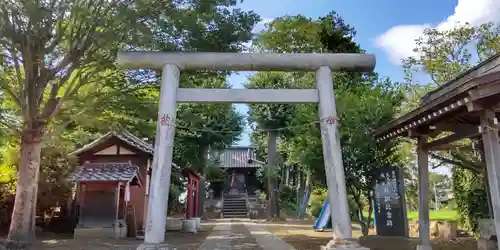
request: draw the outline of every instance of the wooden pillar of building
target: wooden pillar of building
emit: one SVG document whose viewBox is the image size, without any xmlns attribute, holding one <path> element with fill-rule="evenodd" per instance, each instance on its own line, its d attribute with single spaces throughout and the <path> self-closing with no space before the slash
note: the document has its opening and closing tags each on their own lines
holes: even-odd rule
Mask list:
<svg viewBox="0 0 500 250">
<path fill-rule="evenodd" d="M 426 146 L 428 137 L 424 135 L 420 135 L 418 138 L 417 152 L 418 170 L 418 182 L 419 186 L 418 190 L 419 194 L 418 198 L 419 204 L 419 239 L 420 241 L 417 250 L 431 250 L 432 248 L 430 236 L 430 229 L 429 206 L 429 155 L 428 150 Z"/>
<path fill-rule="evenodd" d="M 198 198 L 199 180 L 196 176 L 191 173 L 190 173 L 188 174 L 187 175 L 187 184 L 188 182 L 187 191 L 187 197 L 186 208 L 185 219 L 189 219 L 193 217 L 198 217 Z"/>
<path fill-rule="evenodd" d="M 119 181 L 115 190 L 115 203 L 116 207 L 115 222 L 119 219 L 120 199 L 120 190 L 121 184 Z"/>
<path fill-rule="evenodd" d="M 199 184 L 199 180 L 193 178 L 193 188 L 192 186 L 193 193 L 193 197 L 192 216 L 194 217 L 198 217 L 198 204 Z"/>
<path fill-rule="evenodd" d="M 83 212 L 85 204 L 85 200 L 86 184 L 84 183 L 80 183 L 79 181 L 78 185 L 78 189 L 77 189 L 79 205 L 78 216 L 78 225 L 79 227 L 83 227 L 84 223 L 82 222 L 84 221 L 83 218 L 84 212 Z"/>
<path fill-rule="evenodd" d="M 487 169 L 486 168 L 483 174 L 483 179 L 487 198 L 488 204 L 488 212 L 489 218 L 493 218 L 493 209 L 491 197 L 491 193 L 489 183 L 489 181 Z M 479 137 L 478 143 L 474 145 L 476 149 L 479 153 L 481 157 L 481 163 L 485 165 L 487 164 L 486 159 L 484 147 L 483 139 Z"/>
<path fill-rule="evenodd" d="M 130 200 L 130 183 L 129 181 L 125 183 L 124 198 L 124 212 L 123 210 L 124 217 L 122 218 L 126 219 L 127 210 L 128 204 Z"/>
<path fill-rule="evenodd" d="M 187 192 L 186 209 L 185 218 L 189 220 L 192 216 L 192 206 L 193 201 L 192 192 L 192 186 L 193 188 L 191 177 L 192 176 L 188 175 L 187 188 Z"/>
<path fill-rule="evenodd" d="M 198 184 L 197 193 L 197 207 L 194 209 L 197 209 L 197 216 L 199 217 L 203 217 L 204 215 L 204 203 L 206 195 L 205 188 L 205 178 L 204 176 L 200 176 L 200 179 Z"/>
<path fill-rule="evenodd" d="M 488 109 L 481 114 L 481 129 L 483 141 L 485 159 L 487 168 L 488 182 L 490 189 L 490 194 L 493 210 L 493 214 L 496 231 L 496 235 L 500 235 L 500 164 L 500 148 L 498 132 L 496 128 L 496 119 L 494 110 Z"/>
<path fill-rule="evenodd" d="M 148 204 L 150 187 L 150 183 L 152 172 L 151 166 L 151 162 L 148 158 L 147 163 L 146 179 L 145 188 L 145 198 L 144 202 L 143 221 L 143 227 L 145 230 L 147 225 L 148 209 Z"/>
</svg>

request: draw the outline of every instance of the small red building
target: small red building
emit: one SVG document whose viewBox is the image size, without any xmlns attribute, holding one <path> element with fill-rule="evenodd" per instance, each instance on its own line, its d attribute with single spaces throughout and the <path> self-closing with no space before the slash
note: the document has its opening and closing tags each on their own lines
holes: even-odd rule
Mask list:
<svg viewBox="0 0 500 250">
<path fill-rule="evenodd" d="M 185 217 L 186 219 L 190 219 L 194 217 L 198 217 L 198 199 L 199 195 L 198 194 L 200 182 L 200 178 L 198 174 L 193 170 L 189 168 L 184 168 L 181 172 L 186 179 L 187 181 L 187 189 L 186 208 Z"/>
<path fill-rule="evenodd" d="M 120 219 L 125 219 L 127 206 L 129 210 L 133 207 L 135 224 L 135 228 L 140 231 L 145 228 L 151 168 L 154 150 L 150 144 L 130 133 L 124 132 L 110 132 L 72 153 L 78 157 L 79 165 L 72 175 L 72 180 L 76 182 L 75 203 L 79 207 L 77 227 L 83 228 L 102 227 L 111 227 Z M 179 167 L 174 164 L 172 171 L 178 171 Z"/>
</svg>

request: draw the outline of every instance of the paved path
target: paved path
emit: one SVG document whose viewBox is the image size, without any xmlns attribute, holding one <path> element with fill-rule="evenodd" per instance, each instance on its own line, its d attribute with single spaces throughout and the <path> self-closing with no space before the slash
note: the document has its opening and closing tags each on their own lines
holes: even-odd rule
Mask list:
<svg viewBox="0 0 500 250">
<path fill-rule="evenodd" d="M 228 219 L 224 220 L 219 220 L 212 232 L 205 240 L 200 247 L 199 250 L 229 250 L 233 249 L 242 250 L 296 250 L 293 247 L 255 223 L 249 220 L 231 220 Z"/>
</svg>

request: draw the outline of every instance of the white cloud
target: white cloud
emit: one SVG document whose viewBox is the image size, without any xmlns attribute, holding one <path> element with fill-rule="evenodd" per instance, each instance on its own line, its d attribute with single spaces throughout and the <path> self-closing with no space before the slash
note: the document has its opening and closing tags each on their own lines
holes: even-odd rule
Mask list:
<svg viewBox="0 0 500 250">
<path fill-rule="evenodd" d="M 262 18 L 262 20 L 255 25 L 252 31 L 253 34 L 255 34 L 259 33 L 265 29 L 265 25 L 269 23 L 275 19 L 269 18 Z M 252 47 L 252 40 L 249 41 L 244 44 L 244 45 L 246 49 L 242 52 L 249 52 Z"/>
<path fill-rule="evenodd" d="M 402 25 L 393 27 L 387 31 L 382 35 L 376 38 L 376 46 L 385 50 L 388 55 L 391 62 L 395 64 L 399 64 L 403 58 L 406 58 L 413 55 L 414 42 L 423 32 L 427 28 L 432 27 L 429 25 Z"/>
<path fill-rule="evenodd" d="M 269 23 L 275 19 L 271 18 L 262 18 L 262 20 L 254 26 L 253 31 L 251 32 L 256 33 L 258 33 L 265 29 L 265 25 Z"/>
<path fill-rule="evenodd" d="M 383 49 L 388 55 L 391 62 L 395 64 L 400 64 L 402 59 L 406 58 L 409 56 L 414 55 L 413 49 L 415 46 L 415 39 L 421 36 L 426 28 L 437 28 L 443 30 L 450 29 L 459 23 L 463 23 L 467 22 L 473 25 L 476 25 L 492 21 L 497 23 L 500 22 L 500 0 L 459 0 L 453 14 L 447 17 L 446 20 L 434 26 L 428 24 L 412 25 L 399 25 L 391 28 L 384 33 L 380 35 L 374 40 L 377 47 Z"/>
</svg>

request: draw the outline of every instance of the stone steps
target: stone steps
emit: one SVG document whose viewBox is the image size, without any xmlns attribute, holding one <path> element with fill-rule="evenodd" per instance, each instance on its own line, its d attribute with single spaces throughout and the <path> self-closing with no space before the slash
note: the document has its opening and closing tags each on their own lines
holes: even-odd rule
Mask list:
<svg viewBox="0 0 500 250">
<path fill-rule="evenodd" d="M 248 214 L 246 202 L 245 198 L 237 197 L 225 197 L 224 200 L 222 212 L 222 216 L 225 218 L 247 218 Z"/>
<path fill-rule="evenodd" d="M 229 207 L 236 208 L 241 207 L 246 208 L 246 202 L 243 202 L 239 203 L 241 202 L 235 203 L 234 202 L 226 203 L 225 201 L 224 206 L 225 207 Z"/>
</svg>

